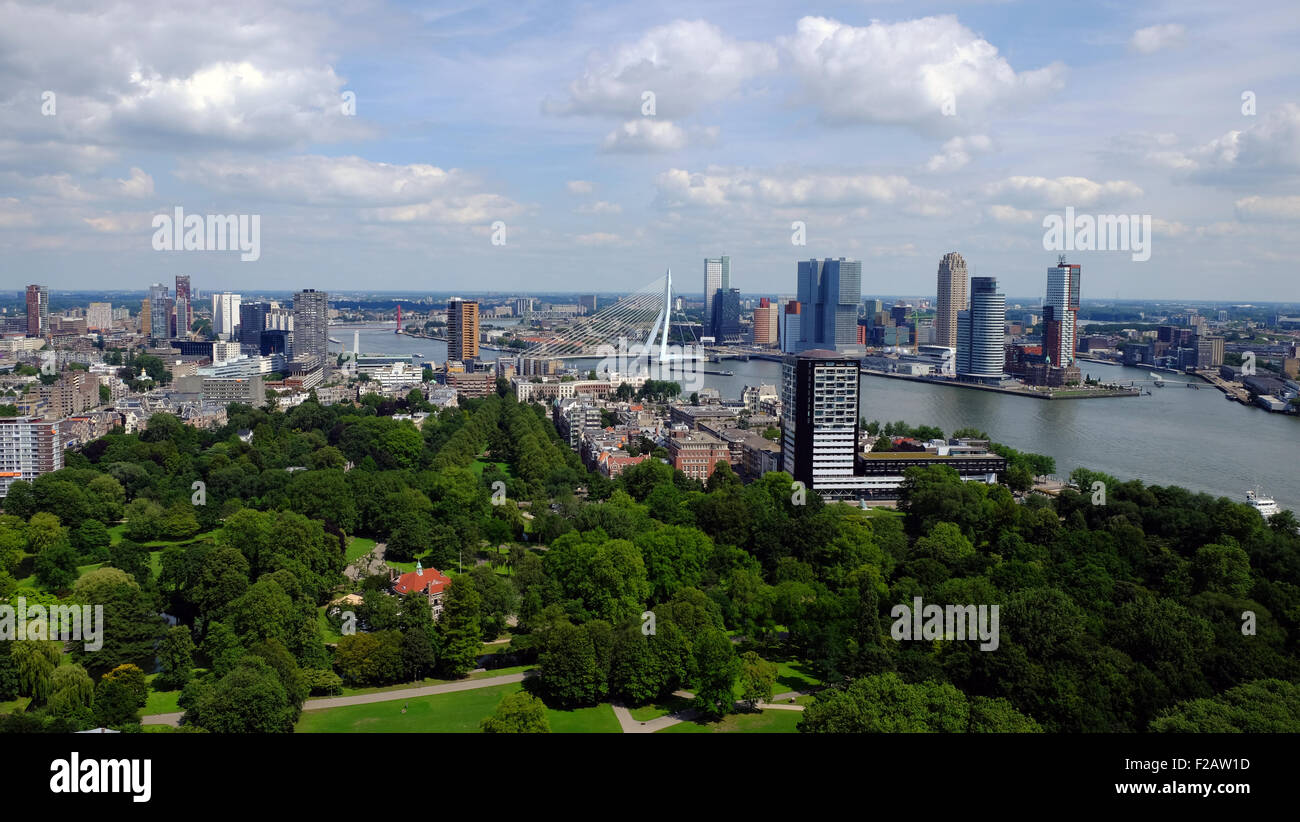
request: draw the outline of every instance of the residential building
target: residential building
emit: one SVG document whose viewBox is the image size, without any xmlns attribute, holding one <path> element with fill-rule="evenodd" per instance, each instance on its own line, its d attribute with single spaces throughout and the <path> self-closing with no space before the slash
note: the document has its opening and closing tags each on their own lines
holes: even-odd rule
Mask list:
<svg viewBox="0 0 1300 822">
<path fill-rule="evenodd" d="M 1052 317 L 1055 324 L 1051 336 L 1044 335 L 1045 352 L 1051 357 L 1052 365 L 1066 366 L 1075 364 L 1077 318 L 1080 302 L 1081 265 L 1067 263 L 1063 254 L 1058 260 L 1058 265 L 1047 269 L 1047 294 L 1044 303 L 1044 313 L 1046 317 L 1048 307 L 1053 308 Z"/>
<path fill-rule="evenodd" d="M 806 488 L 829 498 L 856 497 L 865 485 L 855 471 L 859 420 L 859 362 L 828 349 L 811 349 L 784 357 L 782 365 L 782 467 L 797 481 L 803 482 Z"/>
<path fill-rule="evenodd" d="M 963 256 L 956 252 L 950 252 L 942 258 L 938 268 L 935 328 L 935 344 L 955 348 L 957 337 L 957 312 L 968 309 L 967 282 L 967 266 Z"/>
<path fill-rule="evenodd" d="M 313 289 L 305 289 L 294 294 L 293 305 L 293 342 L 291 355 L 293 360 L 304 360 L 314 357 L 323 370 L 328 370 L 329 355 L 328 346 L 328 293 Z"/>
<path fill-rule="evenodd" d="M 156 283 L 151 285 L 149 300 L 150 326 L 149 337 L 155 340 L 162 340 L 170 337 L 172 306 L 168 286 Z"/>
<path fill-rule="evenodd" d="M 214 333 L 223 340 L 229 340 L 235 335 L 236 327 L 242 328 L 245 316 L 241 295 L 227 292 L 212 295 L 212 328 Z M 251 326 L 254 330 L 254 345 L 256 342 L 255 335 L 258 328 L 255 323 Z M 240 343 L 244 342 L 241 334 Z"/>
<path fill-rule="evenodd" d="M 33 284 L 26 287 L 26 295 L 27 335 L 31 337 L 45 337 L 49 335 L 49 295 L 48 286 Z"/>
<path fill-rule="evenodd" d="M 88 330 L 111 331 L 113 326 L 113 315 L 111 303 L 107 302 L 91 302 L 87 310 L 86 319 Z"/>
<path fill-rule="evenodd" d="M 781 327 L 779 331 L 779 345 L 782 353 L 796 353 L 800 340 L 800 303 L 796 300 L 789 300 L 785 306 L 781 316 Z"/>
<path fill-rule="evenodd" d="M 956 372 L 959 377 L 981 381 L 1000 381 L 1005 378 L 1005 296 L 997 292 L 997 280 L 992 277 L 975 277 L 970 280 L 970 309 L 958 312 L 958 333 L 956 357 Z"/>
<path fill-rule="evenodd" d="M 191 281 L 189 275 L 175 275 L 175 301 L 177 334 L 182 336 L 189 332 L 193 321 L 193 314 L 191 292 Z"/>
<path fill-rule="evenodd" d="M 479 302 L 454 298 L 448 302 L 447 315 L 447 359 L 462 361 L 477 359 L 479 352 Z"/>
<path fill-rule="evenodd" d="M 31 481 L 42 474 L 59 470 L 64 466 L 62 445 L 59 421 L 29 416 L 0 418 L 0 498 L 6 497 L 10 485 L 16 480 Z"/>
</svg>

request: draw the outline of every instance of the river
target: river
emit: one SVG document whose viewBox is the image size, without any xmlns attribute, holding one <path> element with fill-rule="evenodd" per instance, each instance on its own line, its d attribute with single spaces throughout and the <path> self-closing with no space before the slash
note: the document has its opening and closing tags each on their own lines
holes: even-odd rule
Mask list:
<svg viewBox="0 0 1300 822">
<path fill-rule="evenodd" d="M 1138 478 L 1148 484 L 1181 486 L 1244 502 L 1245 491 L 1257 486 L 1284 507 L 1300 513 L 1300 418 L 1274 414 L 1226 400 L 1222 393 L 1206 383 L 1180 375 L 1162 374 L 1167 386 L 1138 397 L 1049 401 L 882 377 L 862 376 L 860 413 L 865 419 L 935 425 L 948 432 L 971 426 L 1018 450 L 1050 455 L 1056 460 L 1058 477 L 1081 466 L 1111 474 L 1121 479 Z M 391 326 L 361 327 L 361 350 L 366 353 L 423 354 L 425 363 L 440 363 L 446 356 L 446 342 L 392 334 Z M 779 385 L 780 364 L 772 361 L 727 361 L 707 367 L 735 372 L 733 376 L 703 375 L 702 384 L 719 389 L 724 398 L 738 399 L 743 386 L 762 383 Z M 1083 374 L 1106 381 L 1151 380 L 1151 371 L 1115 365 L 1079 362 Z M 331 327 L 330 334 L 352 348 L 352 327 Z M 483 359 L 495 359 L 498 352 L 482 351 Z M 1187 382 L 1200 386 L 1199 391 L 1186 388 Z"/>
</svg>

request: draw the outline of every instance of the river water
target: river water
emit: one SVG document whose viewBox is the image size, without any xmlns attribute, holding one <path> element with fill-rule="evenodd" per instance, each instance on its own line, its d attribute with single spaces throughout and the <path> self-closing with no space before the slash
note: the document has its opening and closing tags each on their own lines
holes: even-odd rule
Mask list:
<svg viewBox="0 0 1300 822">
<path fill-rule="evenodd" d="M 1151 393 L 1136 397 L 1051 401 L 882 377 L 862 376 L 860 414 L 868 420 L 895 421 L 938 426 L 948 433 L 963 427 L 975 427 L 1015 449 L 1053 456 L 1061 478 L 1080 465 L 1125 479 L 1138 478 L 1148 484 L 1181 486 L 1244 502 L 1245 491 L 1257 486 L 1282 506 L 1300 513 L 1300 418 L 1274 414 L 1226 400 L 1223 394 L 1208 384 L 1180 375 L 1162 374 L 1167 386 L 1152 388 L 1150 371 L 1114 365 L 1080 362 L 1083 374 L 1106 381 L 1142 380 Z M 717 388 L 724 398 L 738 399 L 743 386 L 764 383 L 779 386 L 780 364 L 772 361 L 727 361 L 708 365 L 709 369 L 734 371 L 734 376 L 703 375 L 702 384 Z M 361 328 L 360 347 L 364 353 L 423 354 L 425 363 L 440 363 L 446 357 L 446 342 L 392 334 L 391 326 Z M 352 347 L 352 327 L 330 327 L 330 335 Z M 483 359 L 495 359 L 498 352 L 482 351 Z M 1200 386 L 1199 391 L 1186 388 L 1188 382 Z"/>
</svg>

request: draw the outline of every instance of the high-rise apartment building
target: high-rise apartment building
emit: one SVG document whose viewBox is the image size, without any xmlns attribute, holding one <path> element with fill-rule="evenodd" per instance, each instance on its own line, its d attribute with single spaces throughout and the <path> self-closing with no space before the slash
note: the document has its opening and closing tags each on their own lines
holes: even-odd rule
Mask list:
<svg viewBox="0 0 1300 822">
<path fill-rule="evenodd" d="M 49 292 L 46 286 L 33 284 L 26 287 L 27 337 L 46 337 L 50 333 L 49 310 Z"/>
<path fill-rule="evenodd" d="M 958 376 L 979 381 L 999 381 L 1005 377 L 1005 327 L 1006 305 L 1005 296 L 997 292 L 997 280 L 992 277 L 975 277 L 970 279 L 970 309 L 958 312 L 957 325 L 957 356 L 956 369 Z"/>
<path fill-rule="evenodd" d="M 313 289 L 305 289 L 294 294 L 292 310 L 294 325 L 292 355 L 294 362 L 305 362 L 313 357 L 320 363 L 322 370 L 326 370 L 329 364 L 328 339 L 328 293 Z"/>
<path fill-rule="evenodd" d="M 236 326 L 240 325 L 243 319 L 241 295 L 227 292 L 212 295 L 213 332 L 223 340 L 230 339 L 235 333 Z"/>
<path fill-rule="evenodd" d="M 111 330 L 113 326 L 113 312 L 111 302 L 91 302 L 86 313 L 87 326 L 88 330 L 99 330 L 104 331 Z"/>
<path fill-rule="evenodd" d="M 6 496 L 12 483 L 19 480 L 32 481 L 39 475 L 59 470 L 63 467 L 63 451 L 58 422 L 29 416 L 25 417 L 0 418 L 0 498 Z"/>
<path fill-rule="evenodd" d="M 861 297 L 861 261 L 827 258 L 823 260 L 800 261 L 798 265 L 798 300 L 800 304 L 800 337 L 798 345 L 792 350 L 827 349 L 847 353 L 861 352 L 857 342 L 857 323 L 858 307 Z"/>
<path fill-rule="evenodd" d="M 950 252 L 942 258 L 938 269 L 937 286 L 936 316 L 934 321 L 935 335 L 935 344 L 950 347 L 956 347 L 957 335 L 956 321 L 958 312 L 967 309 L 967 267 L 964 259 L 958 252 Z"/>
<path fill-rule="evenodd" d="M 1053 365 L 1066 366 L 1073 365 L 1075 361 L 1077 318 L 1080 302 L 1081 266 L 1068 264 L 1063 255 L 1058 258 L 1058 265 L 1047 269 L 1047 293 L 1043 308 L 1051 306 L 1055 309 L 1053 319 L 1058 322 L 1056 336 L 1052 339 L 1044 339 L 1044 349 L 1058 353 L 1053 359 Z"/>
<path fill-rule="evenodd" d="M 711 322 L 713 315 L 713 302 L 716 292 L 720 290 L 725 291 L 730 288 L 730 256 L 722 256 L 718 258 L 704 258 L 704 315 L 706 322 Z"/>
<path fill-rule="evenodd" d="M 150 327 L 149 336 L 156 340 L 165 339 L 170 335 L 172 306 L 168 287 L 162 284 L 151 284 L 149 297 Z"/>
<path fill-rule="evenodd" d="M 866 488 L 865 479 L 856 474 L 859 410 L 860 363 L 857 359 L 842 357 L 832 350 L 812 349 L 784 357 L 782 365 L 782 468 L 808 489 L 830 498 L 855 497 Z"/>
<path fill-rule="evenodd" d="M 193 322 L 193 313 L 190 275 L 175 275 L 175 300 L 177 333 L 182 336 L 190 330 Z"/>
<path fill-rule="evenodd" d="M 470 301 L 454 298 L 448 302 L 447 313 L 448 317 L 447 334 L 448 359 L 463 362 L 469 359 L 477 359 L 479 351 L 479 305 L 477 301 Z"/>
<path fill-rule="evenodd" d="M 800 303 L 796 300 L 789 300 L 785 306 L 780 317 L 781 326 L 779 332 L 780 351 L 788 354 L 797 352 L 800 339 Z"/>
<path fill-rule="evenodd" d="M 150 299 L 144 298 L 141 302 L 140 325 L 140 333 L 144 336 L 149 338 L 152 334 L 151 322 L 152 314 L 152 308 Z"/>
<path fill-rule="evenodd" d="M 754 309 L 753 320 L 753 344 L 758 345 L 777 345 L 779 338 L 778 322 L 779 306 L 768 298 L 761 298 L 758 307 Z"/>
</svg>

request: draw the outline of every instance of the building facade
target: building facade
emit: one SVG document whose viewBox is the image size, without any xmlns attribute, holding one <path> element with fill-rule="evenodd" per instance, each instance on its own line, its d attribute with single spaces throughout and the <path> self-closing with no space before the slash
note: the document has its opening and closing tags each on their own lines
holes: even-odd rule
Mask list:
<svg viewBox="0 0 1300 822">
<path fill-rule="evenodd" d="M 26 293 L 27 335 L 31 337 L 45 337 L 49 335 L 49 296 L 48 287 L 41 285 L 34 284 L 27 286 Z"/>
<path fill-rule="evenodd" d="M 857 359 L 843 357 L 828 349 L 813 349 L 785 357 L 782 364 L 782 468 L 807 488 L 829 498 L 855 498 L 865 486 L 855 469 L 859 428 L 859 363 Z"/>
<path fill-rule="evenodd" d="M 57 421 L 28 416 L 24 417 L 0 418 L 0 498 L 5 497 L 12 482 L 20 480 L 30 481 L 43 474 L 59 470 L 63 467 L 63 450 L 60 433 L 60 427 Z"/>
<path fill-rule="evenodd" d="M 479 353 L 479 302 L 454 298 L 448 302 L 447 317 L 447 334 L 448 360 L 464 361 L 477 358 Z"/>
<path fill-rule="evenodd" d="M 800 337 L 795 352 L 813 349 L 834 350 L 843 353 L 861 353 L 857 341 L 857 315 L 861 294 L 861 261 L 827 258 L 823 260 L 800 261 L 798 265 L 798 301 L 800 305 Z"/>
<path fill-rule="evenodd" d="M 327 369 L 329 361 L 328 344 L 328 293 L 313 289 L 305 289 L 294 294 L 293 305 L 293 332 L 292 357 L 295 361 L 302 361 L 315 357 L 323 369 Z"/>
<path fill-rule="evenodd" d="M 997 291 L 996 277 L 976 277 L 971 279 L 969 310 L 958 312 L 958 337 L 956 351 L 956 371 L 958 376 L 983 381 L 999 381 L 1005 377 L 1005 296 Z"/>
<path fill-rule="evenodd" d="M 713 316 L 713 302 L 716 292 L 720 290 L 726 290 L 730 288 L 730 256 L 722 256 L 718 258 L 704 258 L 704 316 L 707 323 Z"/>
<path fill-rule="evenodd" d="M 1077 320 L 1080 302 L 1081 266 L 1068 264 L 1062 255 L 1058 260 L 1058 265 L 1047 269 L 1047 292 L 1044 304 L 1045 313 L 1048 306 L 1053 307 L 1054 335 L 1050 340 L 1045 337 L 1045 349 L 1053 356 L 1052 364 L 1063 366 L 1073 365 L 1075 361 Z"/>
<path fill-rule="evenodd" d="M 957 252 L 950 252 L 943 257 L 938 267 L 936 313 L 934 324 L 935 334 L 934 344 L 955 348 L 957 337 L 957 313 L 968 308 L 967 281 L 967 265 L 963 257 Z"/>
</svg>

